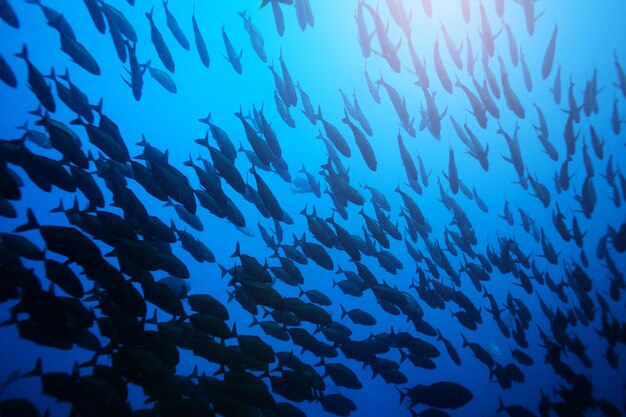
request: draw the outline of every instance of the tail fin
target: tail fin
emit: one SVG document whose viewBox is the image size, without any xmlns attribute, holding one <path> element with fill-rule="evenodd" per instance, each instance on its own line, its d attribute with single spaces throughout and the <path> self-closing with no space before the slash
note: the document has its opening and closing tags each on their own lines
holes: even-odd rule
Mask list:
<svg viewBox="0 0 626 417">
<path fill-rule="evenodd" d="M 23 376 L 24 377 L 38 376 L 42 375 L 42 362 L 41 357 L 39 357 L 36 362 L 34 369 L 31 371 L 24 373 Z"/>
<path fill-rule="evenodd" d="M 27 223 L 14 229 L 14 232 L 20 232 L 24 231 L 37 229 L 39 228 L 39 224 L 36 219 L 34 213 L 31 208 L 27 208 Z"/>
<path fill-rule="evenodd" d="M 238 241 L 237 241 L 236 245 L 236 249 L 235 250 L 231 256 L 231 258 L 238 257 L 241 255 L 240 249 L 240 245 Z"/>
<path fill-rule="evenodd" d="M 25 60 L 28 60 L 28 49 L 26 44 L 24 44 L 20 53 L 15 54 L 16 57 L 21 58 Z"/>
</svg>

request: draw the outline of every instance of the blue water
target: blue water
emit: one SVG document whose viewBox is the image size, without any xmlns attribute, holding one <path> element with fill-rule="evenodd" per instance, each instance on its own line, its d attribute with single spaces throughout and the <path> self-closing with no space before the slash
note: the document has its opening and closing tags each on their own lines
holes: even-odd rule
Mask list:
<svg viewBox="0 0 626 417">
<path fill-rule="evenodd" d="M 397 74 L 375 53 L 365 60 L 357 43 L 356 1 L 311 1 L 315 27 L 299 28 L 294 7 L 284 4 L 285 34 L 279 37 L 270 5 L 259 10 L 257 1 L 200 2 L 170 1 L 169 8 L 191 43 L 191 51 L 183 50 L 168 30 L 161 2 L 141 0 L 133 7 L 121 0 L 110 3 L 121 10 L 137 31 L 139 63 L 151 60 L 154 68 L 165 69 L 156 54 L 145 13 L 154 5 L 154 18 L 175 61 L 176 94 L 168 93 L 146 73 L 141 101 L 136 101 L 120 76 L 127 77 L 108 33 L 98 34 L 83 2 L 46 1 L 45 5 L 60 11 L 101 67 L 100 77 L 87 73 L 60 50 L 59 35 L 47 25 L 39 6 L 13 0 L 11 4 L 20 20 L 19 30 L 0 22 L 0 52 L 17 77 L 17 89 L 0 83 L 0 138 L 17 140 L 23 133 L 15 127 L 28 120 L 31 129 L 38 118 L 28 113 L 38 106 L 37 97 L 28 90 L 26 64 L 14 55 L 27 43 L 30 61 L 45 75 L 53 67 L 58 75 L 69 69 L 72 82 L 82 89 L 93 105 L 103 98 L 105 114 L 117 123 L 132 157 L 143 150 L 134 144 L 144 135 L 153 147 L 169 151 L 169 162 L 187 175 L 194 189 L 199 187 L 194 171 L 182 165 L 190 156 L 211 159 L 206 149 L 193 142 L 205 135 L 207 126 L 197 121 L 211 113 L 213 122 L 228 133 L 235 146 L 250 149 L 242 124 L 233 114 L 262 108 L 278 138 L 293 180 L 303 165 L 325 185 L 318 172 L 327 159 L 325 145 L 315 137 L 323 130 L 321 123 L 311 124 L 298 108 L 291 108 L 295 129 L 285 125 L 276 108 L 270 63 L 279 71 L 280 51 L 291 75 L 309 95 L 316 110 L 319 105 L 325 119 L 337 127 L 350 145 L 352 158 L 342 158 L 349 171 L 350 183 L 366 197 L 365 212 L 374 218 L 369 192 L 359 187 L 366 184 L 383 191 L 392 206 L 391 219 L 403 232 L 405 221 L 399 216 L 402 199 L 394 190 L 398 185 L 414 199 L 432 228 L 430 239 L 445 248 L 444 232 L 454 217 L 441 203 L 437 180 L 467 213 L 477 237 L 475 252 L 485 254 L 488 246 L 499 249 L 498 237 L 511 237 L 538 267 L 559 284 L 574 261 L 580 263 L 581 250 L 572 241 L 564 243 L 551 222 L 557 201 L 569 228 L 575 215 L 585 236 L 583 250 L 590 262 L 585 270 L 592 281 L 591 297 L 596 311 L 594 322 L 567 327 L 568 335 L 580 337 L 594 366 L 587 368 L 570 352 L 562 360 L 592 382 L 595 399 L 606 398 L 624 412 L 624 335 L 615 348 L 621 362 L 615 370 L 606 361 L 607 338 L 600 336 L 601 316 L 596 293 L 607 299 L 613 316 L 624 327 L 625 304 L 608 296 L 611 274 L 596 254 L 596 247 L 610 225 L 617 230 L 625 220 L 626 211 L 609 198 L 614 193 L 604 177 L 610 155 L 616 170 L 626 166 L 624 128 L 616 135 L 610 126 L 614 99 L 621 114 L 626 114 L 625 98 L 614 84 L 618 83 L 614 55 L 626 66 L 624 20 L 626 5 L 622 2 L 589 3 L 561 1 L 538 1 L 535 35 L 527 34 L 522 7 L 512 0 L 505 1 L 505 18 L 523 51 L 532 76 L 532 92 L 525 90 L 521 66 L 512 66 L 504 31 L 495 39 L 496 52 L 489 65 L 499 80 L 498 55 L 504 60 L 512 87 L 526 110 L 526 118 L 518 119 L 507 107 L 503 97 L 497 100 L 502 128 L 511 134 L 519 124 L 518 138 L 526 170 L 548 188 L 552 199 L 547 209 L 518 184 L 516 170 L 499 155 L 510 155 L 504 138 L 496 133 L 499 121 L 488 115 L 488 127 L 482 130 L 471 114 L 466 96 L 458 87 L 449 95 L 440 84 L 433 63 L 433 45 L 436 39 L 448 74 L 471 87 L 471 78 L 466 71 L 466 31 L 476 56 L 481 54 L 479 2 L 470 0 L 472 14 L 469 24 L 464 23 L 459 0 L 434 1 L 433 15 L 429 19 L 418 0 L 403 3 L 412 14 L 411 39 L 418 56 L 424 59 L 439 112 L 446 110 L 439 141 L 425 129 L 420 132 L 420 106 L 426 106 L 422 92 L 416 85 L 406 39 L 387 11 L 387 2 L 379 2 L 378 9 L 394 45 L 402 38 L 398 54 L 403 68 Z M 409 286 L 416 276 L 416 264 L 406 251 L 404 242 L 391 239 L 391 251 L 404 265 L 395 275 L 385 271 L 374 257 L 361 257 L 378 279 L 415 297 L 425 311 L 424 320 L 441 331 L 457 348 L 463 364 L 456 366 L 436 338 L 419 334 L 406 318 L 385 313 L 370 290 L 360 297 L 345 295 L 332 285 L 337 276 L 311 262 L 301 267 L 305 290 L 317 289 L 332 298 L 332 306 L 324 307 L 334 319 L 352 328 L 354 341 L 392 329 L 406 331 L 436 345 L 441 352 L 434 370 L 419 369 L 406 360 L 400 368 L 409 381 L 398 389 L 452 380 L 470 389 L 475 399 L 450 415 L 495 416 L 500 396 L 506 405 L 519 404 L 538 414 L 540 388 L 554 401 L 560 401 L 554 391 L 567 384 L 546 362 L 537 327 L 551 335 L 550 324 L 538 305 L 537 294 L 550 306 L 566 313 L 579 306 L 571 287 L 565 289 L 570 301 L 564 304 L 548 287 L 533 281 L 533 294 L 526 293 L 511 274 L 500 274 L 496 267 L 484 285 L 502 307 L 509 292 L 526 303 L 532 314 L 526 351 L 536 362 L 532 367 L 521 366 L 526 382 L 505 390 L 489 378 L 489 370 L 462 346 L 461 332 L 471 341 L 491 349 L 495 360 L 503 365 L 513 362 L 510 352 L 516 341 L 503 337 L 488 311 L 489 303 L 461 271 L 461 289 L 482 312 L 483 321 L 475 332 L 464 328 L 449 313 L 459 308 L 449 302 L 445 310 L 431 310 Z M 238 241 L 243 252 L 277 265 L 261 238 L 257 224 L 274 229 L 273 223 L 222 181 L 226 193 L 238 206 L 246 218 L 247 234 L 199 207 L 198 213 L 205 230 L 197 233 L 130 179 L 129 184 L 151 214 L 187 230 L 211 248 L 218 262 L 198 264 L 177 242 L 171 249 L 190 269 L 191 294 L 211 294 L 229 308 L 229 327 L 236 323 L 240 334 L 259 335 L 277 351 L 295 351 L 304 362 L 314 366 L 320 359 L 291 344 L 265 336 L 258 327 L 247 328 L 253 317 L 227 296 L 228 278 L 220 278 L 219 263 L 229 268 L 239 261 L 230 257 Z M 93 353 L 77 348 L 65 352 L 20 339 L 15 325 L 0 327 L 0 382 L 15 370 L 30 371 L 41 356 L 44 372 L 71 372 L 73 364 L 89 360 Z M 341 362 L 354 371 L 365 386 L 360 391 L 337 387 L 326 377 L 327 393 L 342 393 L 358 406 L 353 416 L 409 415 L 408 402 L 401 403 L 396 388 L 341 354 L 328 362 Z M 584 85 L 597 69 L 599 114 L 583 115 L 574 130 L 581 132 L 569 169 L 572 178 L 569 190 L 557 194 L 553 180 L 566 156 L 564 137 L 569 79 L 573 82 L 577 105 L 582 105 Z M 50 212 L 61 201 L 69 208 L 76 195 L 55 188 L 49 194 L 38 189 L 19 167 L 11 166 L 24 180 L 21 200 L 14 202 L 18 219 L 2 219 L 0 231 L 9 232 L 26 221 L 26 209 L 32 207 L 40 224 L 68 225 L 64 215 Z M 286 245 L 305 231 L 313 242 L 301 209 L 315 207 L 321 218 L 331 217 L 333 204 L 329 195 L 298 194 L 275 173 L 260 172 L 295 224 L 283 226 Z M 338 89 L 356 97 L 374 132 L 369 139 L 378 163 L 375 173 L 367 167 L 347 126 L 341 122 L 344 104 Z M 70 407 L 44 395 L 38 378 L 19 378 L 2 392 L 1 399 L 26 398 L 53 416 L 67 415 Z M 364 70 L 376 81 L 380 75 L 401 93 L 418 132 L 412 139 L 402 127 L 387 94 L 380 88 L 381 104 L 377 104 L 368 91 Z M 408 187 L 397 144 L 398 131 L 412 158 L 420 155 L 431 177 L 421 196 Z M 595 169 L 594 183 L 598 200 L 590 219 L 585 219 L 574 196 L 581 193 L 585 176 L 582 151 L 584 137 Z M 452 127 L 450 116 L 462 124 L 465 120 L 483 145 L 489 144 L 489 169 L 486 173 L 470 155 Z M 443 173 L 448 174 L 448 152 L 452 146 L 461 181 L 478 192 L 490 210 L 486 214 L 460 192 L 453 196 Z M 517 208 L 525 210 L 559 253 L 557 266 L 544 260 L 541 245 L 523 230 Z M 540 105 L 548 123 L 549 139 L 560 155 L 556 163 L 545 154 L 533 128 L 538 122 L 533 103 Z M 264 64 L 255 53 L 238 12 L 245 9 L 263 36 L 268 62 Z M 188 375 L 196 365 L 200 373 L 212 374 L 219 367 L 182 349 L 177 375 Z M 190 19 L 193 9 L 209 49 L 210 68 L 203 67 L 195 49 Z M 555 24 L 559 26 L 555 62 L 548 80 L 541 80 L 541 64 Z M 374 327 L 352 324 L 347 317 L 341 319 L 341 306 L 366 310 L 378 320 Z M 455 67 L 442 37 L 441 22 L 458 45 L 462 42 L 463 71 Z M 348 219 L 334 218 L 352 234 L 362 236 L 360 206 L 348 204 Z M 222 25 L 241 58 L 242 74 L 237 74 L 227 59 L 221 32 Z M 601 161 L 590 148 L 589 125 L 604 139 L 604 157 Z M 331 249 L 335 269 L 356 270 L 345 251 Z M 129 383 L 132 408 L 149 407 L 140 388 Z M 561 67 L 562 101 L 555 105 L 551 92 L 557 67 Z M 57 99 L 55 118 L 67 124 L 77 116 Z M 501 28 L 493 0 L 483 2 L 494 32 Z M 318 402 L 295 404 L 308 415 L 328 415 Z M 622 275 L 626 270 L 626 257 L 608 245 L 611 258 Z M 273 287 L 286 297 L 298 297 L 298 289 L 277 281 Z M 48 287 L 41 262 L 23 260 Z M 80 125 L 75 127 L 85 150 L 97 151 Z M 500 217 L 507 199 L 516 222 L 512 227 Z M 245 180 L 251 164 L 241 152 L 236 163 Z M 26 144 L 34 152 L 60 160 L 60 153 Z M 0 321 L 8 320 L 14 300 L 0 305 Z M 447 254 L 456 272 L 461 269 L 463 257 Z M 43 249 L 43 241 L 36 230 L 24 234 Z M 111 195 L 98 178 L 110 211 L 121 214 L 119 209 L 109 206 Z M 398 348 L 380 356 L 400 362 Z M 483 82 L 481 58 L 476 60 L 476 79 Z M 414 245 L 429 257 L 422 237 Z M 80 193 L 76 193 L 81 208 L 88 203 Z M 170 315 L 159 310 L 158 318 L 166 322 Z M 452 285 L 442 269 L 440 282 Z M 159 270 L 152 275 L 158 280 L 168 274 Z M 503 312 L 504 322 L 513 323 L 510 313 Z M 99 362 L 110 365 L 110 357 L 102 356 Z M 302 326 L 311 332 L 316 327 L 306 322 Z M 431 278 L 425 263 L 417 265 Z M 47 258 L 64 259 L 48 251 Z M 372 49 L 380 49 L 374 35 Z M 104 254 L 111 249 L 99 242 Z M 149 303 L 148 316 L 156 309 Z M 598 409 L 585 415 L 601 415 Z"/>
</svg>

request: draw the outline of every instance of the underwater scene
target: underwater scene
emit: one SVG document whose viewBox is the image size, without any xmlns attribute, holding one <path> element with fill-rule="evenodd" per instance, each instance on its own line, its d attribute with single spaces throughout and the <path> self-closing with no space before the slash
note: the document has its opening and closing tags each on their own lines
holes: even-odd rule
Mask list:
<svg viewBox="0 0 626 417">
<path fill-rule="evenodd" d="M 0 0 L 0 417 L 143 417 L 458 416 L 563 417 L 626 416 L 626 1 L 501 0 Z"/>
</svg>

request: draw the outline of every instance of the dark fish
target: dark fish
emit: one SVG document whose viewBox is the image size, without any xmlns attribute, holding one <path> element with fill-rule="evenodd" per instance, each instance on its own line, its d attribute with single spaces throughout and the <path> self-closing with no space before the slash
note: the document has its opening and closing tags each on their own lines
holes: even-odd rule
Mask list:
<svg viewBox="0 0 626 417">
<path fill-rule="evenodd" d="M 481 29 L 480 33 L 482 40 L 483 45 L 483 49 L 489 57 L 493 57 L 495 50 L 495 40 L 500 32 L 494 35 L 482 1 L 479 4 L 480 8 L 481 22 Z"/>
<path fill-rule="evenodd" d="M 83 0 L 86 6 L 92 20 L 98 31 L 102 34 L 104 34 L 106 30 L 106 26 L 104 17 L 102 9 L 100 5 L 97 0 Z"/>
<path fill-rule="evenodd" d="M 368 31 L 367 24 L 364 17 L 363 11 L 365 2 L 363 0 L 359 0 L 355 16 L 355 20 L 357 25 L 357 37 L 361 50 L 362 54 L 364 58 L 368 58 L 371 54 L 371 40 L 375 34 L 375 30 L 370 33 Z"/>
<path fill-rule="evenodd" d="M 459 181 L 458 172 L 454 156 L 454 151 L 452 147 L 451 147 L 449 152 L 449 156 L 448 173 L 444 175 L 449 182 L 451 190 L 453 194 L 457 194 L 459 187 Z"/>
<path fill-rule="evenodd" d="M 345 115 L 342 122 L 348 125 L 352 131 L 358 148 L 369 169 L 376 172 L 377 166 L 377 162 L 375 154 L 368 140 L 365 135 L 355 124 L 351 122 L 348 116 L 348 112 L 346 110 Z"/>
<path fill-rule="evenodd" d="M 438 336 L 437 340 L 441 340 L 443 342 L 447 352 L 450 357 L 456 365 L 460 366 L 461 364 L 461 360 L 456 349 L 452 343 L 450 341 L 443 337 L 442 333 L 438 330 Z"/>
<path fill-rule="evenodd" d="M 223 55 L 226 60 L 230 62 L 233 68 L 237 74 L 241 74 L 242 72 L 241 58 L 243 50 L 242 50 L 237 54 L 225 30 L 223 25 L 221 29 L 222 32 L 222 36 L 224 43 L 226 51 L 226 55 Z"/>
<path fill-rule="evenodd" d="M 129 41 L 134 44 L 137 43 L 138 39 L 137 35 L 133 27 L 125 16 L 121 11 L 103 1 L 102 0 L 101 5 L 102 9 L 109 24 L 109 30 L 113 26 Z"/>
<path fill-rule="evenodd" d="M 94 120 L 93 111 L 94 106 L 90 105 L 86 94 L 70 80 L 69 70 L 67 68 L 64 74 L 57 77 L 68 83 L 69 89 L 57 81 L 54 70 L 52 68 L 51 75 L 47 77 L 54 80 L 57 87 L 57 93 L 67 106 L 82 117 L 89 123 L 93 123 Z"/>
<path fill-rule="evenodd" d="M 31 209 L 27 210 L 27 223 L 15 229 L 16 232 L 38 229 L 40 232 L 46 244 L 46 249 L 65 256 L 81 265 L 94 264 L 102 259 L 102 253 L 96 244 L 90 239 L 75 228 L 59 226 L 50 226 L 46 225 L 40 226 Z"/>
<path fill-rule="evenodd" d="M 237 156 L 237 151 L 230 138 L 227 132 L 218 126 L 212 123 L 211 116 L 211 112 L 206 118 L 199 119 L 199 121 L 203 123 L 208 124 L 211 132 L 211 134 L 216 141 L 221 152 L 232 162 L 234 162 Z M 203 139 L 197 139 L 196 142 L 204 146 L 208 146 L 208 135 Z"/>
<path fill-rule="evenodd" d="M 525 86 L 527 91 L 531 93 L 533 86 L 532 80 L 532 76 L 530 70 L 527 65 L 525 60 L 525 56 L 522 49 L 520 47 L 521 62 L 524 81 Z"/>
<path fill-rule="evenodd" d="M 48 111 L 53 112 L 57 109 L 55 103 L 50 87 L 46 82 L 44 77 L 39 71 L 31 62 L 28 57 L 28 50 L 26 45 L 24 44 L 21 52 L 15 55 L 25 60 L 28 70 L 28 80 L 29 86 L 40 102 Z"/>
<path fill-rule="evenodd" d="M 0 53 L 0 79 L 6 84 L 11 87 L 17 87 L 17 81 L 13 71 L 4 58 Z"/>
<path fill-rule="evenodd" d="M 15 28 L 19 28 L 19 20 L 12 7 L 8 0 L 0 0 L 0 18 L 6 22 L 9 25 Z"/>
<path fill-rule="evenodd" d="M 171 93 L 176 94 L 177 92 L 177 87 L 174 81 L 168 73 L 164 71 L 157 68 L 150 67 L 150 61 L 146 65 L 152 78 L 158 82 L 161 86 Z"/>
<path fill-rule="evenodd" d="M 102 10 L 108 26 L 110 35 L 117 55 L 121 62 L 126 62 L 128 55 L 126 45 L 126 41 L 122 33 L 115 23 L 114 18 L 111 14 L 107 14 Z"/>
<path fill-rule="evenodd" d="M 254 128 L 244 117 L 241 108 L 240 108 L 239 112 L 236 112 L 235 115 L 241 122 L 243 124 L 246 134 L 246 136 L 256 155 L 259 159 L 263 165 L 268 166 L 271 164 L 271 151 L 267 143 L 262 139 Z"/>
<path fill-rule="evenodd" d="M 402 391 L 399 390 L 401 402 L 408 396 L 411 402 L 410 407 L 420 404 L 438 408 L 450 409 L 454 409 L 462 407 L 473 399 L 473 394 L 466 388 L 459 384 L 452 382 L 445 381 L 427 385 L 423 385 L 419 384 L 412 388 Z"/>
<path fill-rule="evenodd" d="M 183 49 L 188 50 L 190 49 L 190 45 L 184 33 L 180 27 L 176 19 L 173 14 L 169 11 L 168 7 L 168 0 L 164 0 L 163 5 L 165 12 L 167 25 L 175 39 L 176 39 Z"/>
<path fill-rule="evenodd" d="M 518 118 L 523 119 L 525 118 L 525 111 L 523 106 L 515 92 L 513 90 L 509 82 L 508 75 L 502 59 L 499 55 L 500 73 L 503 92 L 507 106 Z"/>
<path fill-rule="evenodd" d="M 508 42 L 509 52 L 513 66 L 517 67 L 519 60 L 519 48 L 513 32 L 508 24 L 504 21 L 504 28 L 506 32 Z"/>
<path fill-rule="evenodd" d="M 335 385 L 345 387 L 351 389 L 361 389 L 363 386 L 359 380 L 354 372 L 344 365 L 340 363 L 331 363 L 329 364 L 324 364 L 325 370 L 325 376 L 329 376 L 334 381 Z"/>
<path fill-rule="evenodd" d="M 471 113 L 473 114 L 480 126 L 481 126 L 484 130 L 487 126 L 488 121 L 486 117 L 486 109 L 478 98 L 473 93 L 470 89 L 460 82 L 457 76 L 455 86 L 461 88 L 464 92 L 470 103 L 472 109 Z"/>
<path fill-rule="evenodd" d="M 321 107 L 318 107 L 318 111 L 316 115 L 316 119 L 321 121 L 326 133 L 328 138 L 340 153 L 347 157 L 351 157 L 351 150 L 346 141 L 337 128 L 332 124 L 324 119 L 321 111 Z"/>
<path fill-rule="evenodd" d="M 319 400 L 324 410 L 338 416 L 348 416 L 357 409 L 356 405 L 350 399 L 343 395 L 338 393 L 326 395 L 322 394 Z"/>
<path fill-rule="evenodd" d="M 48 25 L 57 30 L 61 36 L 65 35 L 70 38 L 76 40 L 75 34 L 72 28 L 69 23 L 61 13 L 53 9 L 42 4 L 40 0 L 26 0 L 27 3 L 32 4 L 39 5 L 43 12 L 46 19 Z"/>
<path fill-rule="evenodd" d="M 257 188 L 264 205 L 266 206 L 270 213 L 272 217 L 278 221 L 282 221 L 284 218 L 284 214 L 280 204 L 278 200 L 269 187 L 265 182 L 258 174 L 254 166 L 248 171 L 252 173 L 256 180 Z"/>
<path fill-rule="evenodd" d="M 463 67 L 462 57 L 461 59 L 461 53 L 462 45 L 459 47 L 456 46 L 453 40 L 447 31 L 444 25 L 440 21 L 440 24 L 446 45 L 447 48 L 454 63 L 460 71 Z"/>
<path fill-rule="evenodd" d="M 122 78 L 125 83 L 130 87 L 133 93 L 133 96 L 137 102 L 141 99 L 143 87 L 143 76 L 148 67 L 149 66 L 144 65 L 140 65 L 137 59 L 136 52 L 136 44 L 131 45 L 127 40 L 126 45 L 128 53 L 130 69 L 125 69 L 130 76 L 130 81 L 125 80 L 127 79 Z"/>
<path fill-rule="evenodd" d="M 282 80 L 284 85 L 285 93 L 285 97 L 282 97 L 289 106 L 296 106 L 298 102 L 298 99 L 294 83 L 287 67 L 283 59 L 282 50 L 281 48 L 279 57 L 279 61 L 281 68 L 282 76 Z"/>
<path fill-rule="evenodd" d="M 285 123 L 291 128 L 295 128 L 295 121 L 291 115 L 288 107 L 286 103 L 284 103 L 282 99 L 279 95 L 275 89 L 274 93 L 274 97 L 277 110 L 279 114 Z"/>
<path fill-rule="evenodd" d="M 438 38 L 437 38 L 434 45 L 434 63 L 437 74 L 441 84 L 448 93 L 452 94 L 453 90 L 452 82 L 443 62 L 440 55 Z"/>
<path fill-rule="evenodd" d="M 401 63 L 397 53 L 401 44 L 400 40 L 396 46 L 393 45 L 388 33 L 387 28 L 383 22 L 382 19 L 377 10 L 375 10 L 368 4 L 364 1 L 358 3 L 358 9 L 365 7 L 369 12 L 374 22 L 375 30 L 381 51 L 376 53 L 385 59 L 394 72 L 399 73 L 401 69 Z"/>
<path fill-rule="evenodd" d="M 400 120 L 400 123 L 410 136 L 415 136 L 415 129 L 413 125 L 414 120 L 410 118 L 406 105 L 406 101 L 394 87 L 387 83 L 385 81 L 381 73 L 381 77 L 376 82 L 377 85 L 382 85 L 388 93 L 389 98 L 392 103 L 397 114 Z"/>
<path fill-rule="evenodd" d="M 612 130 L 615 135 L 619 135 L 621 130 L 621 125 L 626 121 L 620 116 L 619 112 L 618 107 L 617 105 L 618 101 L 616 98 L 613 101 L 613 108 L 611 118 L 611 124 Z"/>
<path fill-rule="evenodd" d="M 164 40 L 162 35 L 159 30 L 156 26 L 153 19 L 153 14 L 154 8 L 152 7 L 150 11 L 146 15 L 149 21 L 151 30 L 151 36 L 152 42 L 162 63 L 169 72 L 174 73 L 175 71 L 175 64 L 172 57 L 171 53 L 167 45 Z"/>
<path fill-rule="evenodd" d="M 35 130 L 28 127 L 28 122 L 26 121 L 22 126 L 18 126 L 17 129 L 24 131 L 27 136 L 26 139 L 34 143 L 38 146 L 45 149 L 51 149 L 52 147 L 50 139 L 48 135 L 40 131 Z"/>
<path fill-rule="evenodd" d="M 50 138 L 50 142 L 51 146 L 59 151 L 69 160 L 81 168 L 86 170 L 89 166 L 89 161 L 81 148 L 82 144 L 78 135 L 64 124 L 45 115 L 41 115 L 40 109 L 34 113 L 42 117 L 35 124 L 44 127 Z"/>
<path fill-rule="evenodd" d="M 551 37 L 547 48 L 544 57 L 542 65 L 542 76 L 544 80 L 548 78 L 551 72 L 555 56 L 556 42 L 558 31 L 558 26 L 555 26 L 554 30 Z"/>
<path fill-rule="evenodd" d="M 471 42 L 469 36 L 468 32 L 466 32 L 466 51 L 467 55 L 466 59 L 467 65 L 467 71 L 469 75 L 473 77 L 474 75 L 474 71 L 475 63 L 478 58 L 478 56 L 474 56 L 474 54 Z"/>
<path fill-rule="evenodd" d="M 505 406 L 500 396 L 498 399 L 499 405 L 497 412 L 500 413 L 506 411 L 509 417 L 536 417 L 535 413 L 520 405 Z"/>
<path fill-rule="evenodd" d="M 253 24 L 250 17 L 248 17 L 245 10 L 237 13 L 243 19 L 244 23 L 244 28 L 249 35 L 253 48 L 260 59 L 264 64 L 267 60 L 266 53 L 264 49 L 264 40 L 262 35 L 258 28 Z"/>
<path fill-rule="evenodd" d="M 195 5 L 194 7 L 194 11 L 192 14 L 192 22 L 194 37 L 195 42 L 197 51 L 203 65 L 208 69 L 210 65 L 210 58 L 206 44 L 197 22 L 195 18 Z"/>
<path fill-rule="evenodd" d="M 68 36 L 61 32 L 61 50 L 67 54 L 72 60 L 74 62 L 90 73 L 96 75 L 100 75 L 101 73 L 100 67 L 95 59 L 87 49 L 82 44 L 72 37 Z"/>
<path fill-rule="evenodd" d="M 269 3 L 271 4 L 275 25 L 278 35 L 282 37 L 285 29 L 284 16 L 280 7 L 280 3 L 292 4 L 293 0 L 263 0 L 259 8 L 263 7 Z"/>
<path fill-rule="evenodd" d="M 550 89 L 553 94 L 553 97 L 557 105 L 560 104 L 561 98 L 561 66 L 558 66 L 556 75 L 554 80 L 553 87 Z"/>
<path fill-rule="evenodd" d="M 347 314 L 351 320 L 355 324 L 359 324 L 367 326 L 375 325 L 377 322 L 375 318 L 372 315 L 361 309 L 355 308 L 357 309 L 352 309 L 348 311 L 341 305 L 341 316 L 342 320 Z"/>
</svg>

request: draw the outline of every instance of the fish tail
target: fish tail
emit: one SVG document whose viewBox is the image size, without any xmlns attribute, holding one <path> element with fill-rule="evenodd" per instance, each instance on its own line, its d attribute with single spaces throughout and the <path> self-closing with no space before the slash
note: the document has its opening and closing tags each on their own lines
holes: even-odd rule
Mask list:
<svg viewBox="0 0 626 417">
<path fill-rule="evenodd" d="M 241 255 L 240 249 L 240 245 L 237 241 L 235 250 L 231 256 L 231 258 L 238 257 Z"/>
<path fill-rule="evenodd" d="M 60 199 L 59 202 L 58 206 L 55 208 L 50 210 L 51 213 L 61 213 L 65 212 L 62 199 Z"/>
<path fill-rule="evenodd" d="M 341 312 L 341 319 L 342 319 L 347 315 L 347 311 L 345 309 L 342 304 L 340 304 Z"/>
<path fill-rule="evenodd" d="M 400 389 L 396 387 L 396 389 L 398 392 L 400 396 L 400 401 L 401 405 L 402 403 L 406 397 L 408 393 L 408 391 L 403 391 Z"/>
<path fill-rule="evenodd" d="M 496 412 L 499 413 L 506 410 L 506 407 L 503 402 L 501 397 L 498 397 L 499 406 Z"/>
<path fill-rule="evenodd" d="M 23 376 L 24 377 L 38 376 L 42 375 L 42 362 L 41 357 L 39 357 L 36 362 L 34 369 L 31 371 L 24 373 Z"/>
<path fill-rule="evenodd" d="M 26 44 L 24 44 L 22 48 L 21 52 L 15 54 L 16 57 L 28 60 L 28 49 Z"/>
<path fill-rule="evenodd" d="M 24 231 L 37 229 L 39 228 L 39 224 L 31 208 L 27 208 L 27 223 L 14 229 L 14 232 L 20 232 Z"/>
</svg>

